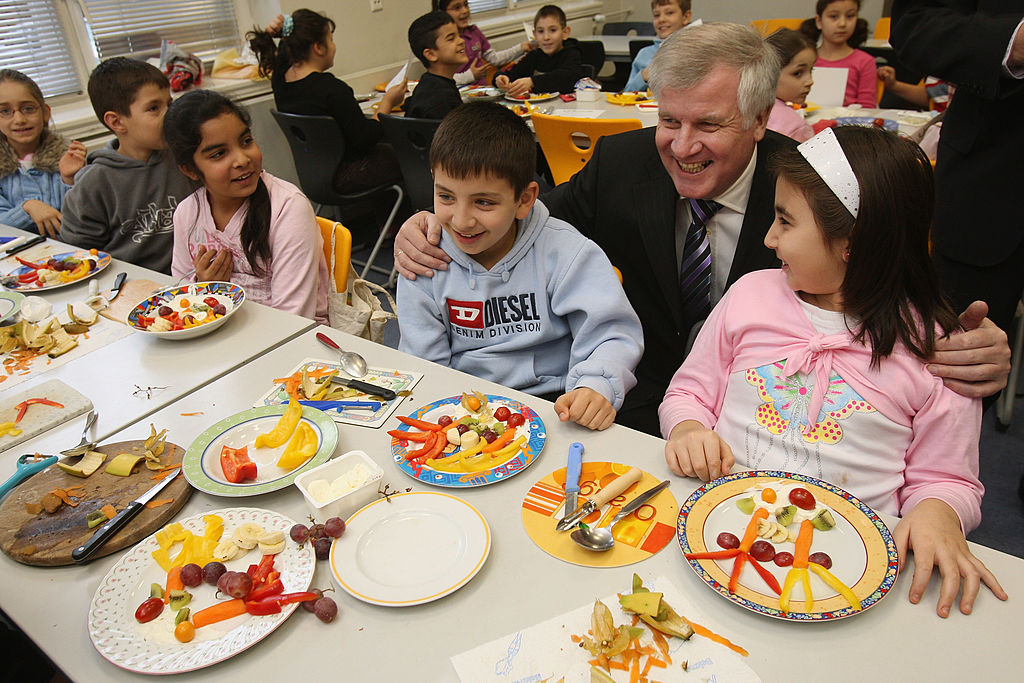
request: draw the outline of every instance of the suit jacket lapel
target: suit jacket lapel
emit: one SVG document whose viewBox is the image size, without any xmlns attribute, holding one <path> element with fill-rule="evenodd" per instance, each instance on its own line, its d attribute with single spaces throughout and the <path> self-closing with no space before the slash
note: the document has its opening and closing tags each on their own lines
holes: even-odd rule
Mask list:
<svg viewBox="0 0 1024 683">
<path fill-rule="evenodd" d="M 653 176 L 635 184 L 632 189 L 634 213 L 638 218 L 640 235 L 650 263 L 653 275 L 663 293 L 673 320 L 678 328 L 681 323 L 681 296 L 679 291 L 675 239 L 675 220 L 677 193 L 670 177 L 664 172 L 659 159 L 657 173 Z"/>
<path fill-rule="evenodd" d="M 774 202 L 775 180 L 769 166 L 769 157 L 779 146 L 772 144 L 771 138 L 767 137 L 757 145 L 757 159 L 740 234 L 727 282 L 727 288 L 740 277 L 749 272 L 779 265 L 773 253 L 764 245 L 764 238 L 774 219 Z"/>
</svg>

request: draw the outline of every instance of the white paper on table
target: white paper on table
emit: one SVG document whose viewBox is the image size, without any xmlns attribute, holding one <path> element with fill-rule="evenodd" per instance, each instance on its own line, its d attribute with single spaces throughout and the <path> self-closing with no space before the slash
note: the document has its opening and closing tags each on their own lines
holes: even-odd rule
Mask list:
<svg viewBox="0 0 1024 683">
<path fill-rule="evenodd" d="M 845 68 L 823 67 L 815 67 L 813 71 L 813 84 L 807 96 L 806 100 L 823 107 L 828 106 L 843 106 L 849 70 Z"/>
<path fill-rule="evenodd" d="M 450 659 L 462 683 L 538 681 L 564 679 L 565 683 L 590 683 L 591 655 L 571 640 L 571 635 L 585 635 L 590 627 L 593 607 L 591 603 L 454 656 Z M 734 683 L 755 683 L 761 680 L 736 652 L 695 634 L 687 642 L 677 638 L 668 638 L 669 652 L 673 663 L 666 668 L 653 668 L 650 675 L 666 683 L 716 680 Z M 665 576 L 645 580 L 643 585 L 652 591 L 661 592 L 676 612 L 696 622 L 715 629 Z M 632 618 L 619 607 L 617 595 L 613 593 L 601 600 L 612 612 L 616 625 L 629 624 Z M 612 678 L 617 681 L 628 681 L 630 673 L 612 669 Z M 652 645 L 649 629 L 645 627 L 647 634 L 640 640 L 643 645 Z M 682 661 L 687 661 L 687 671 L 682 670 Z"/>
<path fill-rule="evenodd" d="M 529 21 L 524 20 L 522 23 L 524 31 L 527 37 L 527 41 L 534 41 L 534 35 L 533 24 Z"/>
<path fill-rule="evenodd" d="M 385 91 L 389 90 L 400 83 L 406 78 L 406 74 L 409 66 L 408 62 L 404 64 L 397 74 L 389 81 L 385 87 Z"/>
<path fill-rule="evenodd" d="M 557 108 L 552 111 L 551 115 L 564 117 L 587 118 L 599 118 L 603 115 L 604 111 L 600 109 L 583 109 Z"/>
</svg>

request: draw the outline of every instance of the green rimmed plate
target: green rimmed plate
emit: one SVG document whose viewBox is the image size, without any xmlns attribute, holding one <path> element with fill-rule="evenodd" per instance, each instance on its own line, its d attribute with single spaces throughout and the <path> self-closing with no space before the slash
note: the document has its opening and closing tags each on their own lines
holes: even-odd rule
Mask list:
<svg viewBox="0 0 1024 683">
<path fill-rule="evenodd" d="M 17 292 L 4 291 L 0 291 L 0 323 L 15 315 L 20 309 L 25 296 Z"/>
<path fill-rule="evenodd" d="M 274 428 L 287 406 L 275 405 L 248 409 L 220 421 L 203 431 L 188 448 L 182 462 L 185 477 L 193 487 L 209 494 L 228 497 L 245 497 L 276 491 L 292 484 L 296 476 L 325 462 L 333 455 L 338 441 L 338 429 L 332 418 L 322 411 L 303 406 L 302 420 L 310 425 L 316 433 L 319 444 L 316 454 L 300 467 L 289 471 L 277 467 L 276 462 L 288 444 L 275 448 L 254 448 L 256 435 L 267 432 Z M 227 481 L 220 466 L 220 454 L 223 446 L 234 448 L 248 447 L 248 455 L 257 465 L 259 474 L 256 480 L 238 484 Z"/>
</svg>

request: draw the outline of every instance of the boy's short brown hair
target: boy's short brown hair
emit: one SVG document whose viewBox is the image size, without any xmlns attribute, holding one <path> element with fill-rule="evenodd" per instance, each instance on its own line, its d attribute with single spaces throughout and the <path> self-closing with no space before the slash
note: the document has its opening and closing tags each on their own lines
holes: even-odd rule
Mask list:
<svg viewBox="0 0 1024 683">
<path fill-rule="evenodd" d="M 124 116 L 130 115 L 130 106 L 136 99 L 139 89 L 146 84 L 153 84 L 161 88 L 171 88 L 168 79 L 159 69 L 146 62 L 126 57 L 114 57 L 101 62 L 90 74 L 87 89 L 93 109 L 98 119 L 105 124 L 104 119 L 105 112 L 112 111 Z"/>
<path fill-rule="evenodd" d="M 682 12 L 684 13 L 692 10 L 692 4 L 691 0 L 652 0 L 651 5 L 652 11 L 655 6 L 662 6 L 672 4 L 677 4 Z"/>
<path fill-rule="evenodd" d="M 431 170 L 440 169 L 453 178 L 464 179 L 481 176 L 488 176 L 509 181 L 517 198 L 533 180 L 536 164 L 536 145 L 533 134 L 522 119 L 504 106 L 494 103 L 463 103 L 445 117 L 436 132 L 431 145 L 429 159 Z"/>
<path fill-rule="evenodd" d="M 437 11 L 430 12 L 419 17 L 412 22 L 408 31 L 408 40 L 412 51 L 425 67 L 430 68 L 430 63 L 424 54 L 425 50 L 429 49 L 433 50 L 437 49 L 437 40 L 441 30 L 444 26 L 455 23 L 453 18 L 447 12 Z"/>
<path fill-rule="evenodd" d="M 535 15 L 533 23 L 535 27 L 541 19 L 547 17 L 553 17 L 557 19 L 561 27 L 565 28 L 567 24 L 567 18 L 563 10 L 559 7 L 555 5 L 545 5 L 540 8 Z"/>
</svg>

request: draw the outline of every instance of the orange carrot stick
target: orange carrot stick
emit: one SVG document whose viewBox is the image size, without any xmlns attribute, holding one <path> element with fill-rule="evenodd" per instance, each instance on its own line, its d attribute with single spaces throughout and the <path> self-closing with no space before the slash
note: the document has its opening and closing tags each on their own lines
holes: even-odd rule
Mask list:
<svg viewBox="0 0 1024 683">
<path fill-rule="evenodd" d="M 707 628 L 686 618 L 681 616 L 682 619 L 691 626 L 697 634 L 727 647 L 744 656 L 750 655 L 744 648 L 734 644 L 724 637 L 713 632 Z"/>
<path fill-rule="evenodd" d="M 801 524 L 800 530 L 795 545 L 793 568 L 806 568 L 808 564 L 809 551 L 813 538 L 813 526 L 809 520 L 804 520 Z"/>
<path fill-rule="evenodd" d="M 184 590 L 184 585 L 180 576 L 181 570 L 181 566 L 174 566 L 168 573 L 166 588 L 163 599 L 165 604 L 169 603 L 169 598 L 171 590 Z"/>
<path fill-rule="evenodd" d="M 247 613 L 244 600 L 240 598 L 233 599 L 233 600 L 221 602 L 193 614 L 192 619 L 193 625 L 198 628 Z"/>
<path fill-rule="evenodd" d="M 150 509 L 173 503 L 174 498 L 164 499 L 152 500 L 146 503 L 145 507 Z"/>
</svg>

